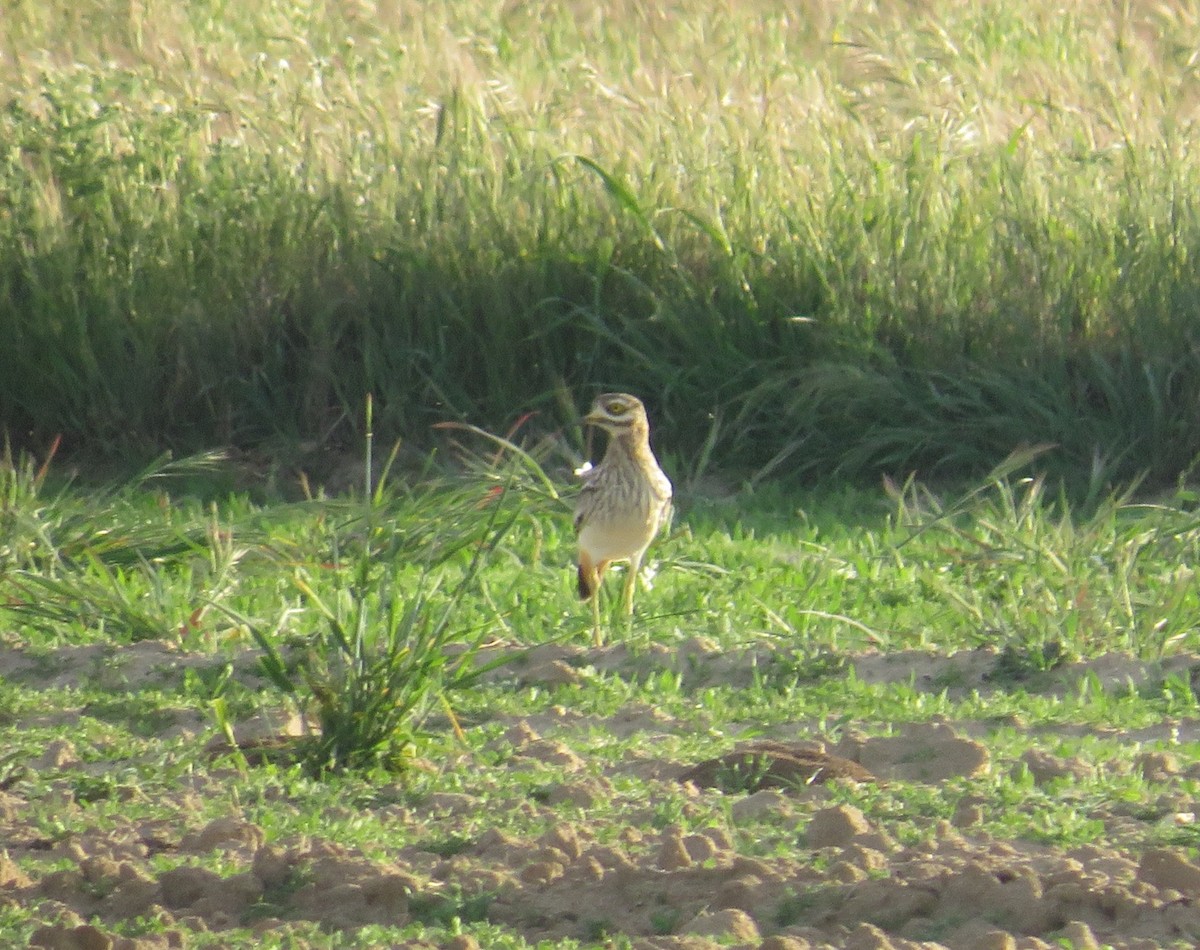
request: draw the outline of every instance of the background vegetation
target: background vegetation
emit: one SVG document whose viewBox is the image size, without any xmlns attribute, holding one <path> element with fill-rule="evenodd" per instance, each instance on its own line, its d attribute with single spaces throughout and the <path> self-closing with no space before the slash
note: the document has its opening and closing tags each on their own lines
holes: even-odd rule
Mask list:
<svg viewBox="0 0 1200 950">
<path fill-rule="evenodd" d="M 1195 160 L 1200 3 L 898 2 L 558 2 L 7 0 L 0 15 L 0 424 L 11 445 L 0 456 L 0 769 L 13 861 L 33 882 L 0 909 L 0 942 L 21 943 L 62 910 L 66 842 L 121 836 L 130 820 L 192 831 L 211 819 L 245 816 L 275 848 L 302 834 L 390 861 L 411 845 L 449 858 L 492 828 L 536 839 L 551 821 L 580 822 L 608 841 L 638 830 L 731 828 L 741 855 L 793 854 L 818 800 L 800 799 L 797 815 L 733 821 L 732 794 L 704 800 L 623 769 L 629 759 L 690 762 L 726 751 L 735 737 L 897 735 L 914 723 L 956 724 L 986 746 L 993 768 L 938 784 L 906 781 L 834 792 L 902 843 L 933 835 L 973 801 L 980 833 L 1051 848 L 1196 849 L 1200 519 L 1189 477 L 1200 452 L 1200 167 Z M 648 401 L 682 516 L 655 548 L 630 627 L 602 600 L 613 648 L 585 652 L 590 617 L 573 592 L 568 469 L 579 451 L 578 412 L 598 388 L 634 390 Z M 179 933 L 199 946 L 300 946 L 372 945 L 473 930 L 484 946 L 527 947 L 524 936 L 487 917 L 489 890 L 439 891 L 380 938 L 288 918 L 296 874 L 208 934 L 187 919 L 95 917 L 120 935 Z M 129 475 L 130 459 L 228 446 L 271 458 L 300 455 L 302 499 L 225 492 L 203 454 Z M 581 756 L 584 778 L 617 778 L 589 804 L 548 803 L 546 789 L 566 772 L 510 770 L 512 726 L 535 717 Z M 455 445 L 460 471 L 386 456 L 394 440 Z M 63 485 L 64 455 L 116 458 L 121 477 Z M 231 873 L 225 857 L 154 852 L 144 864 L 152 879 L 194 861 Z M 245 726 L 306 713 L 309 733 L 245 741 Z M 456 823 L 407 819 L 447 790 L 469 800 Z M 905 677 L 859 678 L 878 659 L 916 663 Z M 107 885 L 90 876 L 73 893 L 89 918 Z M 1046 754 L 1065 764 L 1059 777 L 1034 779 L 1028 762 Z M 143 650 L 166 663 L 149 678 L 136 665 Z M 801 893 L 776 923 L 805 919 Z M 642 709 L 647 722 L 631 733 L 618 717 Z M 740 491 L 711 491 L 714 471 Z"/>
<path fill-rule="evenodd" d="M 1020 442 L 1059 444 L 1045 464 L 1111 478 L 1177 476 L 1197 456 L 1200 167 L 1193 161 L 1200 12 L 1194 3 L 810 3 L 799 9 L 768 2 L 580 5 L 538 2 L 197 3 L 14 0 L 0 25 L 0 411 L 11 438 L 40 447 L 61 432 L 67 449 L 113 452 L 234 445 L 355 444 L 365 393 L 377 394 L 379 432 L 424 442 L 431 422 L 459 417 L 496 428 L 533 409 L 547 429 L 570 423 L 595 387 L 626 387 L 648 398 L 670 452 L 761 473 L 983 472 Z"/>
</svg>

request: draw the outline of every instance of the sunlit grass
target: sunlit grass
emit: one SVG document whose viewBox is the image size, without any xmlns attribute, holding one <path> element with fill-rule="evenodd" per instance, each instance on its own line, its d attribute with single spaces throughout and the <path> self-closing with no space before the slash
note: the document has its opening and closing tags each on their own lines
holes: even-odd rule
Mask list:
<svg viewBox="0 0 1200 950">
<path fill-rule="evenodd" d="M 538 467 L 544 447 L 528 455 L 469 456 L 461 474 L 348 495 L 273 506 L 236 498 L 205 506 L 173 495 L 171 479 L 140 480 L 97 495 L 35 477 L 40 466 L 18 459 L 5 514 L 49 537 L 96 535 L 96 550 L 11 560 L 0 574 L 0 597 L 13 666 L 0 693 L 0 780 L 22 797 L 28 833 L 51 843 L 163 823 L 188 830 L 232 814 L 257 825 L 271 843 L 320 838 L 388 862 L 408 847 L 436 855 L 466 848 L 494 829 L 530 841 L 561 821 L 585 823 L 601 842 L 618 842 L 624 829 L 726 829 L 740 854 L 793 858 L 806 819 L 830 802 L 851 804 L 903 846 L 918 846 L 967 799 L 987 805 L 973 833 L 1060 849 L 1103 843 L 1117 822 L 1124 848 L 1193 846 L 1195 833 L 1174 817 L 1188 813 L 1200 787 L 1191 771 L 1152 780 L 1139 771 L 1139 756 L 1158 749 L 1193 758 L 1195 737 L 1171 733 L 1194 716 L 1195 696 L 1187 670 L 1166 674 L 1155 663 L 1196 654 L 1195 593 L 1177 583 L 1178 565 L 1196 560 L 1200 531 L 1187 493 L 1150 505 L 1114 495 L 1077 507 L 1019 472 L 1029 452 L 972 486 L 939 494 L 914 482 L 885 493 L 848 488 L 790 495 L 768 486 L 724 500 L 693 498 L 655 552 L 654 587 L 640 596 L 623 666 L 607 671 L 588 650 L 591 618 L 572 592 L 568 491 Z M 984 774 L 932 784 L 898 781 L 793 796 L 790 813 L 734 820 L 737 794 L 710 794 L 640 776 L 630 763 L 698 762 L 750 737 L 800 737 L 836 743 L 853 733 L 887 737 L 930 722 L 948 723 L 986 745 L 992 765 Z M 295 752 L 258 760 L 214 739 L 261 712 L 312 711 L 323 702 L 336 704 L 348 717 L 314 715 L 321 736 L 362 744 L 340 761 L 327 745 L 316 763 Z M 996 649 L 988 682 L 866 681 L 854 669 L 863 657 L 915 648 L 935 658 L 982 646 Z M 442 665 L 488 642 L 517 651 L 551 642 L 570 648 L 576 683 L 524 682 L 518 659 L 458 689 Z M 595 802 L 532 808 L 568 778 L 554 761 L 516 760 L 507 732 L 522 721 L 558 723 L 554 737 L 586 759 L 570 780 L 605 779 Z M 518 948 L 522 938 L 482 918 L 484 894 L 421 895 L 412 924 L 386 931 L 389 940 L 444 937 L 459 927 Z M 400 669 L 414 642 L 389 641 L 389 605 L 415 604 L 446 624 L 421 646 L 428 661 Z M 1106 685 L 1094 674 L 1062 675 L 1073 663 L 1118 651 L 1143 658 L 1142 680 Z M 1092 766 L 1089 776 L 1035 781 L 1022 759 L 1031 750 Z M 219 602 L 179 565 L 211 563 L 212 551 L 233 544 L 244 553 L 226 562 Z M 239 863 L 220 849 L 209 855 L 156 854 L 158 872 L 195 860 L 228 876 Z M 107 555 L 142 569 L 111 573 L 112 600 L 85 600 Z M 421 818 L 423 804 L 448 793 L 466 803 L 450 825 Z M 121 618 L 129 602 L 154 615 L 157 633 L 148 643 Z M 64 856 L 31 850 L 20 858 L 31 874 L 71 864 Z M 11 910 L 0 923 L 5 939 L 27 939 L 31 916 Z M 370 929 L 329 938 L 328 946 L 366 946 L 386 932 Z M 257 935 L 238 926 L 219 933 L 226 946 L 256 946 Z M 66 741 L 68 753 L 58 765 L 38 765 L 40 755 Z M 417 702 L 389 710 L 384 699 L 407 691 Z M 617 731 L 612 723 L 645 714 L 645 726 Z M 63 617 L 75 589 L 89 610 Z M 27 594 L 44 576 L 55 580 L 37 600 Z M 705 665 L 731 660 L 733 675 L 716 675 Z M 367 675 L 376 659 L 400 679 Z M 158 657 L 149 669 L 135 664 L 136 649 Z M 119 933 L 162 924 L 113 923 Z M 287 923 L 297 940 L 308 924 Z M 251 915 L 273 912 L 267 899 Z"/>
</svg>

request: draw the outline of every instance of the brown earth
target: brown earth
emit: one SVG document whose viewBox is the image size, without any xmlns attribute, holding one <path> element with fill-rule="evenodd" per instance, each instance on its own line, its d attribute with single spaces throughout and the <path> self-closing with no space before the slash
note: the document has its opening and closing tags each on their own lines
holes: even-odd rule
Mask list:
<svg viewBox="0 0 1200 950">
<path fill-rule="evenodd" d="M 105 821 L 104 830 L 89 825 L 87 804 L 73 799 L 67 778 L 89 769 L 69 742 L 57 742 L 10 768 L 0 795 L 0 907 L 18 905 L 44 921 L 31 945 L 70 948 L 186 946 L 191 933 L 249 926 L 262 932 L 312 920 L 331 931 L 419 919 L 438 903 L 487 894 L 486 919 L 532 941 L 572 939 L 603 944 L 606 935 L 625 935 L 639 948 L 687 948 L 720 945 L 777 950 L 828 947 L 868 950 L 947 947 L 953 950 L 1109 946 L 1122 950 L 1195 945 L 1200 939 L 1200 864 L 1184 849 L 1130 851 L 1110 843 L 1063 849 L 993 839 L 978 829 L 988 802 L 964 795 L 952 820 L 937 822 L 919 844 L 903 844 L 853 806 L 834 802 L 829 783 L 940 783 L 1023 765 L 1038 783 L 1089 773 L 1100 765 L 1031 750 L 1019 762 L 995 763 L 979 739 L 982 724 L 931 722 L 875 737 L 850 731 L 834 745 L 808 733 L 809 723 L 777 727 L 708 761 L 673 761 L 654 755 L 655 738 L 672 732 L 671 719 L 650 706 L 635 706 L 602 720 L 563 708 L 513 721 L 479 756 L 442 767 L 538 773 L 539 794 L 497 802 L 498 790 L 522 788 L 521 782 L 488 781 L 488 794 L 434 793 L 416 805 L 379 804 L 373 817 L 413 832 L 434 828 L 445 838 L 492 812 L 517 810 L 546 831 L 525 837 L 487 828 L 437 852 L 415 844 L 372 856 L 321 836 L 274 839 L 234 807 L 215 821 L 196 821 L 204 798 L 226 799 L 238 773 L 214 766 L 163 806 L 175 819 Z M 636 676 L 672 668 L 698 683 L 740 683 L 751 660 L 697 639 L 673 651 L 542 647 L 495 674 L 526 682 L 569 683 L 587 677 L 589 668 Z M 213 662 L 160 643 L 64 649 L 48 663 L 11 648 L 0 655 L 0 676 L 62 687 L 113 675 L 125 683 L 171 680 L 186 666 Z M 915 653 L 852 657 L 856 676 L 869 682 L 955 683 L 955 689 L 986 689 L 996 654 L 981 649 L 946 657 Z M 1106 683 L 1137 683 L 1165 671 L 1127 658 L 1109 657 L 1057 671 L 1046 689 L 1065 688 L 1090 671 Z M 631 775 L 646 783 L 653 798 L 683 797 L 682 819 L 723 808 L 727 821 L 697 831 L 657 820 L 644 790 L 626 803 L 619 788 Z M 68 834 L 51 835 L 33 821 L 22 777 L 49 778 Z M 1161 752 L 1146 752 L 1138 768 L 1186 794 L 1200 778 L 1200 769 Z M 589 755 L 589 736 L 597 731 L 644 738 L 647 755 L 614 763 Z M 766 857 L 745 853 L 760 823 L 793 829 L 795 848 Z M 238 731 L 248 744 L 302 729 L 303 723 L 260 719 Z M 116 924 L 141 917 L 159 919 L 165 932 L 136 939 L 114 935 Z M 164 735 L 194 735 L 201 743 L 212 729 L 198 717 L 164 726 Z M 1147 729 L 1141 739 L 1197 735 L 1197 720 Z M 588 812 L 613 802 L 627 804 L 619 819 L 590 824 Z M 1120 841 L 1121 811 L 1110 814 L 1105 841 Z M 469 950 L 474 938 L 459 936 L 441 945 Z M 1172 661 L 1172 669 L 1190 670 L 1191 657 Z M 1195 817 L 1180 804 L 1179 823 Z"/>
</svg>

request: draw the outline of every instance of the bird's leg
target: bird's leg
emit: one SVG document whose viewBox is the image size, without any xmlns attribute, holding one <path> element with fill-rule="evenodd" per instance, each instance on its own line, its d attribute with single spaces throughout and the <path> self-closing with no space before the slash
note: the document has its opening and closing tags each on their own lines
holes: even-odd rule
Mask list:
<svg viewBox="0 0 1200 950">
<path fill-rule="evenodd" d="M 591 599 L 591 603 L 593 622 L 593 640 L 594 646 L 599 647 L 603 645 L 603 636 L 601 626 L 600 618 L 599 595 L 600 597 L 599 584 L 593 593 Z"/>
<path fill-rule="evenodd" d="M 600 581 L 603 571 L 603 564 L 598 571 L 587 551 L 581 548 L 579 554 L 577 572 L 577 587 L 580 598 L 590 600 L 593 620 L 593 635 L 594 643 L 599 646 L 602 640 L 600 627 L 599 606 L 599 595 Z"/>
<path fill-rule="evenodd" d="M 629 560 L 623 591 L 622 605 L 627 625 L 631 624 L 633 611 L 633 599 L 638 578 L 640 571 L 643 554 L 639 553 Z"/>
<path fill-rule="evenodd" d="M 580 551 L 579 580 L 579 591 L 582 596 L 590 597 L 593 622 L 593 637 L 594 645 L 598 647 L 603 644 L 603 637 L 600 619 L 600 590 L 608 562 L 604 560 L 595 565 L 586 551 Z"/>
</svg>

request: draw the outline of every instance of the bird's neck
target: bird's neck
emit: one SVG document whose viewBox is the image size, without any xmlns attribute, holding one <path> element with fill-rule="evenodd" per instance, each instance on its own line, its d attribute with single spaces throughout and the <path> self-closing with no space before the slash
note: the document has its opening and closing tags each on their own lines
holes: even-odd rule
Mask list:
<svg viewBox="0 0 1200 950">
<path fill-rule="evenodd" d="M 606 452 L 605 461 L 612 459 L 616 460 L 630 458 L 634 459 L 653 458 L 649 443 L 649 433 L 647 428 L 643 426 L 633 426 L 628 429 L 611 433 Z"/>
</svg>

